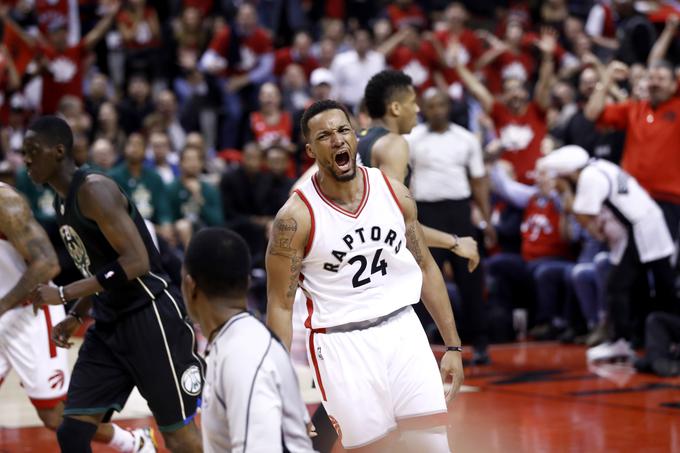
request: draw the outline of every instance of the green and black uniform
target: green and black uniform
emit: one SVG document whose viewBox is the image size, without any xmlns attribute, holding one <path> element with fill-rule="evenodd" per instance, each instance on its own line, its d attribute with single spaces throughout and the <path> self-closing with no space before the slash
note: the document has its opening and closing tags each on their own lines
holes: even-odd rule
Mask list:
<svg viewBox="0 0 680 453">
<path fill-rule="evenodd" d="M 372 128 L 361 130 L 358 136 L 357 155 L 359 156 L 361 165 L 368 167 L 373 167 L 372 162 L 373 145 L 381 138 L 391 132 L 384 127 L 372 127 Z M 411 176 L 411 169 L 410 164 L 407 164 L 407 172 L 404 183 L 408 187 Z"/>
<path fill-rule="evenodd" d="M 93 296 L 93 316 L 96 322 L 87 332 L 71 377 L 64 413 L 68 415 L 106 414 L 104 420 L 108 419 L 113 411 L 122 409 L 132 389 L 136 386 L 147 401 L 161 430 L 175 430 L 188 423 L 195 415 L 202 384 L 204 365 L 196 353 L 194 333 L 178 290 L 172 286 L 161 264 L 161 260 L 142 217 L 127 195 L 128 212 L 144 244 L 149 259 L 150 271 L 116 289 L 103 291 Z M 88 176 L 96 172 L 84 166 L 75 172 L 65 200 L 57 195 L 54 206 L 61 236 L 74 262 L 84 277 L 95 275 L 119 257 L 96 223 L 83 215 L 78 203 L 78 191 Z"/>
</svg>

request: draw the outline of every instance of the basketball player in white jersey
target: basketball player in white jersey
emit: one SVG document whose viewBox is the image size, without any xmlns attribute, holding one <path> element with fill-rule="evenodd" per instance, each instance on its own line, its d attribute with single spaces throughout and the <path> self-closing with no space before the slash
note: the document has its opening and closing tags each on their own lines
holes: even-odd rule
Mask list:
<svg viewBox="0 0 680 453">
<path fill-rule="evenodd" d="M 44 306 L 35 313 L 33 307 L 27 300 L 30 293 L 38 284 L 48 282 L 58 274 L 60 270 L 56 254 L 45 232 L 37 222 L 24 198 L 10 186 L 0 182 L 0 385 L 12 368 L 18 374 L 22 385 L 45 427 L 54 431 L 60 424 L 70 377 L 66 350 L 57 346 L 51 338 L 53 327 L 66 318 L 63 306 Z M 102 426 L 96 437 L 98 441 L 108 444 L 119 451 L 132 452 L 156 452 L 149 429 L 141 429 L 130 432 L 111 424 Z"/>
<path fill-rule="evenodd" d="M 403 184 L 386 176 L 380 170 L 356 166 L 356 137 L 345 108 L 334 100 L 316 102 L 303 114 L 302 125 L 308 154 L 317 160 L 319 171 L 313 178 L 301 186 L 277 214 L 267 252 L 268 294 L 267 324 L 290 347 L 293 298 L 299 284 L 307 297 L 308 352 L 325 408 L 338 433 L 344 448 L 364 451 L 412 451 L 416 448 L 430 452 L 449 451 L 446 432 L 447 402 L 455 396 L 463 380 L 460 340 L 442 276 L 425 243 L 414 201 Z M 446 343 L 447 351 L 442 358 L 440 373 L 419 320 L 411 307 L 422 298 Z M 452 386 L 445 400 L 442 380 L 452 377 Z"/>
</svg>

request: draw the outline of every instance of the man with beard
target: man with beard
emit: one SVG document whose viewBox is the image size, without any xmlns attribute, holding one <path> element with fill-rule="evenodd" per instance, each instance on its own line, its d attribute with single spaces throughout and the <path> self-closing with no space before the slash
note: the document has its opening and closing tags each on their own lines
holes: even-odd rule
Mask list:
<svg viewBox="0 0 680 453">
<path fill-rule="evenodd" d="M 312 105 L 303 116 L 301 124 L 308 154 L 317 160 L 319 171 L 298 188 L 276 216 L 267 253 L 268 297 L 267 323 L 290 350 L 293 302 L 298 285 L 307 297 L 308 354 L 315 372 L 315 382 L 321 393 L 324 406 L 345 448 L 367 447 L 389 451 L 413 451 L 415 445 L 428 451 L 449 451 L 446 433 L 447 411 L 441 380 L 452 376 L 452 388 L 446 396 L 449 401 L 455 396 L 463 380 L 460 340 L 442 276 L 425 243 L 421 226 L 418 222 L 416 204 L 405 186 L 376 169 L 356 166 L 357 140 L 345 107 L 334 101 L 321 101 Z M 422 298 L 445 341 L 447 350 L 442 358 L 440 375 L 423 329 L 412 307 Z"/>
</svg>

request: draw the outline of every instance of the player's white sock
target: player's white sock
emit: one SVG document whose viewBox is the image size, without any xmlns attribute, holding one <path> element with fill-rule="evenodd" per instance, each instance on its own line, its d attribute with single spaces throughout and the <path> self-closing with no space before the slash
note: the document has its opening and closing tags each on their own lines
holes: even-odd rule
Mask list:
<svg viewBox="0 0 680 453">
<path fill-rule="evenodd" d="M 112 424 L 114 432 L 112 440 L 107 444 L 118 451 L 123 452 L 133 452 L 135 440 L 133 435 L 130 431 L 120 428 L 117 424 Z"/>
</svg>

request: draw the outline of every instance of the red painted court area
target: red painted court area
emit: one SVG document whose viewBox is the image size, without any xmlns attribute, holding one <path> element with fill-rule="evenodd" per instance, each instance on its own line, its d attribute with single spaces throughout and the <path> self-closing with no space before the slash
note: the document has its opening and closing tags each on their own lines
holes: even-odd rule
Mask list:
<svg viewBox="0 0 680 453">
<path fill-rule="evenodd" d="M 584 348 L 546 343 L 529 343 L 491 347 L 492 366 L 466 367 L 466 383 L 478 390 L 461 394 L 450 407 L 450 435 L 453 451 L 457 453 L 533 452 L 613 452 L 680 453 L 680 379 L 662 379 L 649 375 L 633 374 L 626 367 L 609 365 L 589 370 L 586 365 Z M 0 429 L 0 453 L 58 452 L 53 434 L 42 428 Z M 148 425 L 149 420 L 128 420 L 120 424 L 127 427 Z M 104 447 L 95 447 L 92 451 L 100 453 L 113 451 Z"/>
</svg>

